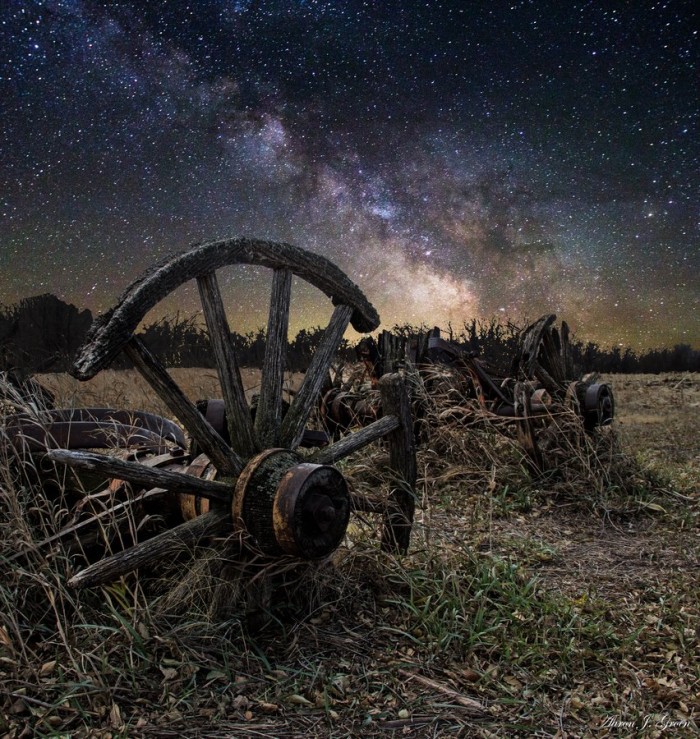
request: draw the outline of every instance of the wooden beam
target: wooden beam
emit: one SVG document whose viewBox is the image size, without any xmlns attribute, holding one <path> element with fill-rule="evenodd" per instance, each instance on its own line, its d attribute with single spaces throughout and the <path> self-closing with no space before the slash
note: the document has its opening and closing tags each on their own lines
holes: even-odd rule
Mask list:
<svg viewBox="0 0 700 739">
<path fill-rule="evenodd" d="M 382 537 L 382 550 L 404 553 L 408 550 L 415 508 L 415 487 L 417 476 L 416 454 L 410 400 L 403 378 L 398 374 L 388 374 L 380 379 L 379 384 L 383 412 L 398 419 L 400 425 L 387 436 L 390 460 L 389 465 L 394 477 L 394 484 L 389 495 Z"/>
</svg>

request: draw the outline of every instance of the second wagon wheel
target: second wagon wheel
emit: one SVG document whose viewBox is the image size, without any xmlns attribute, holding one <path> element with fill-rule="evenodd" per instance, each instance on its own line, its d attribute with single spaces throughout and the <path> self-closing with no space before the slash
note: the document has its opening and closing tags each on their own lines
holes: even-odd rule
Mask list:
<svg viewBox="0 0 700 739">
<path fill-rule="evenodd" d="M 614 415 L 614 401 L 611 388 L 605 384 L 595 384 L 574 380 L 574 372 L 568 325 L 563 320 L 560 331 L 555 325 L 556 315 L 550 314 L 542 317 L 525 329 L 522 335 L 520 349 L 513 362 L 512 374 L 521 380 L 515 384 L 514 390 L 518 438 L 528 456 L 531 468 L 537 475 L 553 464 L 546 459 L 536 434 L 536 425 L 543 429 L 556 432 L 552 436 L 560 440 L 563 430 L 551 421 L 550 411 L 558 405 L 576 409 L 584 424 L 573 428 L 576 433 L 581 427 L 588 432 L 611 423 Z"/>
<path fill-rule="evenodd" d="M 91 379 L 123 351 L 154 391 L 186 429 L 204 456 L 193 461 L 186 474 L 150 469 L 136 462 L 117 461 L 105 455 L 54 449 L 48 456 L 70 466 L 92 468 L 135 484 L 204 499 L 199 516 L 116 555 L 96 563 L 75 575 L 70 584 L 82 586 L 108 581 L 142 565 L 170 556 L 174 548 L 231 530 L 250 534 L 257 550 L 271 556 L 287 554 L 308 560 L 329 554 L 343 541 L 351 506 L 374 511 L 377 505 L 349 493 L 345 480 L 333 464 L 378 439 L 387 437 L 395 484 L 384 512 L 382 548 L 400 551 L 408 549 L 414 508 L 415 460 L 408 398 L 399 375 L 386 375 L 381 386 L 385 415 L 379 420 L 306 458 L 297 450 L 334 355 L 349 323 L 359 332 L 373 331 L 379 323 L 377 312 L 354 283 L 328 259 L 291 245 L 247 238 L 238 238 L 199 245 L 154 267 L 125 291 L 118 304 L 95 322 L 75 361 L 73 374 L 81 380 Z M 177 287 L 190 280 L 196 280 L 222 390 L 230 444 L 219 435 L 134 332 L 148 311 Z M 254 421 L 248 406 L 216 273 L 219 268 L 238 264 L 263 266 L 272 269 L 272 288 L 260 393 Z M 282 399 L 292 276 L 299 276 L 329 296 L 336 307 L 297 394 L 284 415 Z"/>
</svg>

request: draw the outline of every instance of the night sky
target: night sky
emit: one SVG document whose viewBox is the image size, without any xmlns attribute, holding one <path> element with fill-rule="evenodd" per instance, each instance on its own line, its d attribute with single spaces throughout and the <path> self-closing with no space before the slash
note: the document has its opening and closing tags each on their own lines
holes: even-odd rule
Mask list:
<svg viewBox="0 0 700 739">
<path fill-rule="evenodd" d="M 95 312 L 110 308 L 127 284 L 153 263 L 198 241 L 241 235 L 287 241 L 327 256 L 345 270 L 376 306 L 386 329 L 398 322 L 459 327 L 472 317 L 509 319 L 517 323 L 552 311 L 568 321 L 580 339 L 641 349 L 685 342 L 700 348 L 698 21 L 695 0 L 636 2 L 314 0 L 152 0 L 148 2 L 4 1 L 0 5 L 0 304 L 47 292 Z M 233 328 L 243 332 L 265 324 L 270 273 L 257 268 L 234 268 L 219 275 Z M 326 323 L 331 303 L 314 289 L 295 283 L 292 330 Z M 199 309 L 193 284 L 160 307 L 161 314 Z"/>
</svg>

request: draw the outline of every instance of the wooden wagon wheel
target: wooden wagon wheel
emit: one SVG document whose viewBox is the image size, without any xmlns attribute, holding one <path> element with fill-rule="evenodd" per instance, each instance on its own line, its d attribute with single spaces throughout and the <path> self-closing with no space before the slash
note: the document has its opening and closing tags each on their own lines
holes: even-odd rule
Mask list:
<svg viewBox="0 0 700 739">
<path fill-rule="evenodd" d="M 519 351 L 514 359 L 512 371 L 514 376 L 518 378 L 514 388 L 514 400 L 518 439 L 526 452 L 531 469 L 536 473 L 540 473 L 546 469 L 547 463 L 538 443 L 536 428 L 538 423 L 547 418 L 548 411 L 556 403 L 575 408 L 583 421 L 583 428 L 588 432 L 611 423 L 614 416 L 614 400 L 612 390 L 607 384 L 573 381 L 574 372 L 568 325 L 563 320 L 559 331 L 554 324 L 557 315 L 549 314 L 542 317 L 524 331 Z"/>
<path fill-rule="evenodd" d="M 197 246 L 153 268 L 127 288 L 115 308 L 96 320 L 74 363 L 73 375 L 86 381 L 108 366 L 122 351 L 187 431 L 205 457 L 194 461 L 182 474 L 93 453 L 60 449 L 47 452 L 50 458 L 70 466 L 87 468 L 142 486 L 196 497 L 202 504 L 190 508 L 199 515 L 132 548 L 91 565 L 73 577 L 70 584 L 81 587 L 107 581 L 144 564 L 170 556 L 174 549 L 229 530 L 252 535 L 254 547 L 271 556 L 287 554 L 309 559 L 321 557 L 337 548 L 344 535 L 351 507 L 376 511 L 376 503 L 349 494 L 344 479 L 333 464 L 380 438 L 387 438 L 395 484 L 384 512 L 382 547 L 389 550 L 407 551 L 413 518 L 416 469 L 408 399 L 400 375 L 387 375 L 381 383 L 384 417 L 304 459 L 297 450 L 334 354 L 349 323 L 359 332 L 373 331 L 379 323 L 377 312 L 354 283 L 328 259 L 288 244 L 239 237 Z M 134 333 L 147 312 L 176 288 L 190 279 L 196 280 L 223 394 L 230 444 L 223 440 Z M 247 403 L 216 274 L 221 267 L 238 264 L 259 265 L 274 270 L 260 394 L 254 420 Z M 292 276 L 296 274 L 328 295 L 336 306 L 301 386 L 284 415 L 282 399 Z"/>
</svg>

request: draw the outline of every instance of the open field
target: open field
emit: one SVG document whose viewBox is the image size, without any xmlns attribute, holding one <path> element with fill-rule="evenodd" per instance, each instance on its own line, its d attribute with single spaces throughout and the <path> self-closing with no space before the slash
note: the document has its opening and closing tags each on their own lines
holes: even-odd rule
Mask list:
<svg viewBox="0 0 700 739">
<path fill-rule="evenodd" d="M 559 432 L 564 453 L 558 470 L 531 480 L 513 438 L 474 420 L 458 388 L 430 400 L 431 433 L 418 452 L 418 507 L 411 549 L 405 558 L 379 553 L 376 521 L 369 514 L 353 519 L 346 544 L 326 563 L 286 569 L 284 597 L 272 623 L 252 633 L 241 620 L 242 589 L 221 581 L 213 557 L 201 552 L 194 575 L 186 558 L 148 577 L 133 574 L 108 587 L 76 593 L 64 585 L 77 566 L 60 549 L 9 561 L 15 552 L 42 537 L 37 525 L 22 524 L 22 516 L 35 521 L 40 502 L 8 468 L 2 473 L 0 578 L 0 736 L 188 737 L 507 736 L 698 736 L 700 723 L 700 635 L 698 515 L 700 511 L 700 377 L 694 375 L 610 376 L 617 402 L 617 423 L 591 440 Z M 58 404 L 143 409 L 165 414 L 132 372 L 106 372 L 84 385 L 62 375 L 39 378 L 58 395 Z M 378 447 L 342 464 L 344 473 L 357 489 L 382 489 L 384 452 Z M 220 397 L 214 370 L 173 370 L 176 381 L 194 398 Z M 244 383 L 253 393 L 259 374 L 244 370 Z"/>
</svg>

